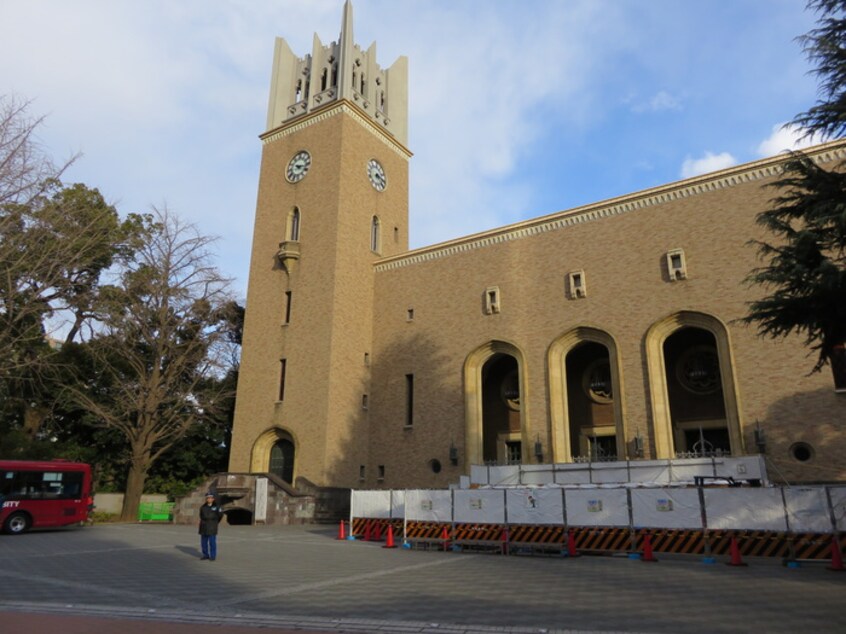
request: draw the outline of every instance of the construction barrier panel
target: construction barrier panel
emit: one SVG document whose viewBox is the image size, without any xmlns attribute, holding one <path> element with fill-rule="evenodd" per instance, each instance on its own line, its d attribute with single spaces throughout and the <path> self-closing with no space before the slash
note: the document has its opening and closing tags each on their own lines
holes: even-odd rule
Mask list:
<svg viewBox="0 0 846 634">
<path fill-rule="evenodd" d="M 449 490 L 353 491 L 353 530 L 359 536 L 367 525 L 392 526 L 407 539 L 425 542 L 438 548 L 452 545 L 472 548 L 508 551 L 507 542 L 518 544 L 524 550 L 534 544 L 555 552 L 556 545 L 567 546 L 568 534 L 572 534 L 578 549 L 594 552 L 636 551 L 643 548 L 643 536 L 648 533 L 654 552 L 727 555 L 734 537 L 741 555 L 780 557 L 786 559 L 831 559 L 833 532 L 840 541 L 842 550 L 846 550 L 846 533 L 842 533 L 846 519 L 846 486 L 748 487 L 618 486 L 594 484 L 581 487 L 531 486 Z"/>
<path fill-rule="evenodd" d="M 630 525 L 627 490 L 622 488 L 614 489 L 565 489 L 564 494 L 566 513 L 566 524 L 573 526 L 602 526 L 609 527 Z"/>
<path fill-rule="evenodd" d="M 138 521 L 161 521 L 168 522 L 173 520 L 173 513 L 174 503 L 162 502 L 143 502 L 139 504 L 138 513 Z"/>
<path fill-rule="evenodd" d="M 786 531 L 787 527 L 780 488 L 768 489 L 733 489 L 712 488 L 703 490 L 707 516 L 706 525 L 713 529 L 729 529 L 760 530 L 780 532 Z"/>
<path fill-rule="evenodd" d="M 469 489 L 467 490 L 455 490 L 453 501 L 453 521 L 457 523 L 474 523 L 497 524 L 505 522 L 505 505 L 506 489 Z"/>
<path fill-rule="evenodd" d="M 698 489 L 684 488 L 663 488 L 661 489 L 629 489 L 631 497 L 632 519 L 634 527 L 654 527 L 672 529 L 701 529 L 703 525 Z"/>
<path fill-rule="evenodd" d="M 565 523 L 563 512 L 563 490 L 555 488 L 515 488 L 505 490 L 505 500 L 508 524 L 543 525 L 561 525 Z"/>
</svg>

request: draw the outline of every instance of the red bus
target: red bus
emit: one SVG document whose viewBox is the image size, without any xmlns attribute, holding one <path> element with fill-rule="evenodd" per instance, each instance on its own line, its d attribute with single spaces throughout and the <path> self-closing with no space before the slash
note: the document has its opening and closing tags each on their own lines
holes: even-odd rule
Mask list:
<svg viewBox="0 0 846 634">
<path fill-rule="evenodd" d="M 93 507 L 93 498 L 91 492 L 91 470 L 90 465 L 63 460 L 43 461 L 0 461 L 0 527 L 8 534 L 21 534 L 32 528 L 60 527 L 84 522 Z"/>
</svg>

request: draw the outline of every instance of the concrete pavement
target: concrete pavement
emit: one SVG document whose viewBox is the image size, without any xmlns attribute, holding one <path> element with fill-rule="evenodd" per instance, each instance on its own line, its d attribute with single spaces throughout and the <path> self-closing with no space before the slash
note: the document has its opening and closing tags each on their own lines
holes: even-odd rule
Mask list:
<svg viewBox="0 0 846 634">
<path fill-rule="evenodd" d="M 160 524 L 119 524 L 0 537 L 0 631 L 83 633 L 155 631 L 165 634 L 194 634 L 193 626 L 212 626 L 222 634 L 243 634 L 260 627 L 265 632 L 417 632 L 461 634 L 501 632 L 642 632 L 845 632 L 846 575 L 826 571 L 824 563 L 806 563 L 794 571 L 773 560 L 752 560 L 747 568 L 703 564 L 696 558 L 662 558 L 657 565 L 611 557 L 563 558 L 388 550 L 375 543 L 336 541 L 334 527 L 221 527 L 217 562 L 200 561 L 195 527 Z"/>
</svg>

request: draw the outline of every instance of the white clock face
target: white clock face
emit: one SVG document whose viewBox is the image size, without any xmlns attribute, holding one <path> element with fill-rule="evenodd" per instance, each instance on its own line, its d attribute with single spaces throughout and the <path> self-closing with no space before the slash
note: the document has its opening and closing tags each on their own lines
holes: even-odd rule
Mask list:
<svg viewBox="0 0 846 634">
<path fill-rule="evenodd" d="M 379 162 L 374 159 L 369 161 L 367 168 L 368 177 L 373 187 L 380 192 L 385 190 L 387 183 L 384 169 Z"/>
<path fill-rule="evenodd" d="M 301 180 L 306 174 L 310 166 L 311 162 L 310 154 L 307 151 L 303 150 L 296 153 L 289 162 L 286 172 L 286 177 L 289 182 L 295 183 Z"/>
</svg>

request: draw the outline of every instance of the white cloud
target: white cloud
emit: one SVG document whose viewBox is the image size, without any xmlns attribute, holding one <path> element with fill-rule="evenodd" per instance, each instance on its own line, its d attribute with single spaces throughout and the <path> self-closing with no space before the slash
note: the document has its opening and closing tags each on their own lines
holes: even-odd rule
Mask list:
<svg viewBox="0 0 846 634">
<path fill-rule="evenodd" d="M 706 151 L 704 156 L 696 159 L 688 158 L 683 162 L 681 173 L 682 178 L 688 178 L 730 167 L 738 163 L 737 159 L 728 152 L 724 152 L 716 154 Z"/>
<path fill-rule="evenodd" d="M 649 99 L 645 101 L 635 103 L 631 106 L 631 110 L 636 113 L 671 111 L 678 111 L 682 109 L 681 99 L 664 90 L 661 90 Z"/>
<path fill-rule="evenodd" d="M 808 136 L 804 136 L 805 130 L 791 124 L 778 124 L 772 127 L 771 135 L 759 144 L 757 150 L 758 154 L 763 157 L 769 157 L 790 150 L 798 150 L 812 146 L 820 143 L 824 140 L 815 134 Z"/>
</svg>

